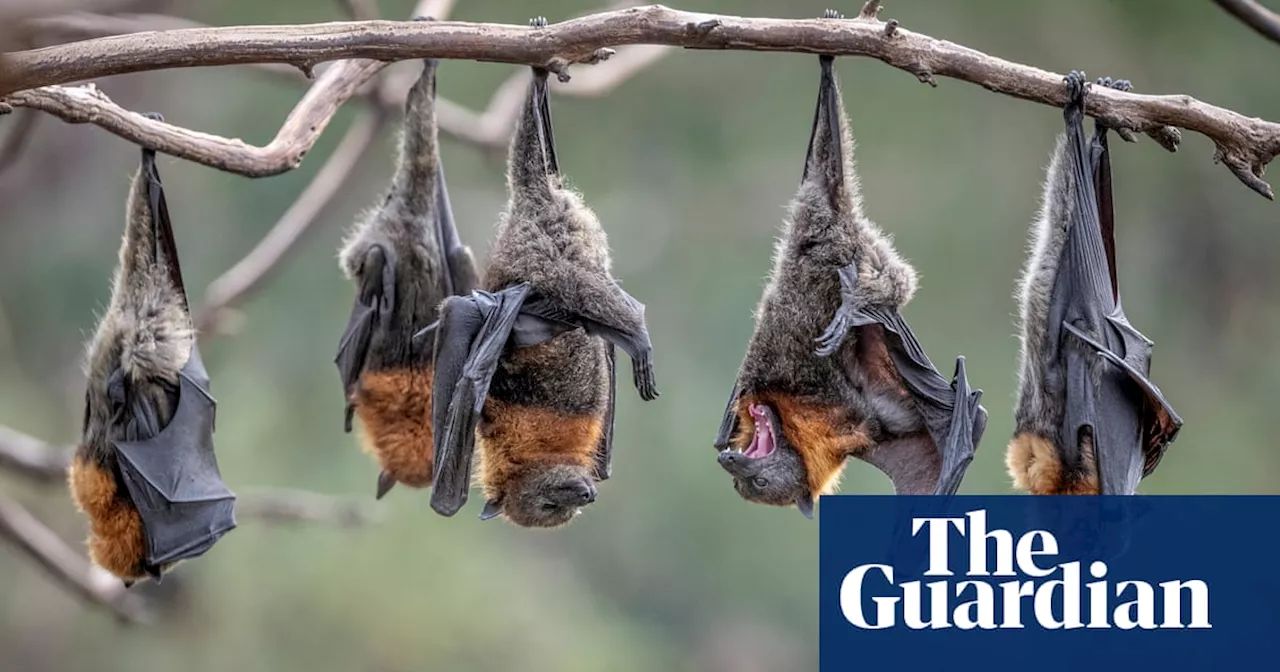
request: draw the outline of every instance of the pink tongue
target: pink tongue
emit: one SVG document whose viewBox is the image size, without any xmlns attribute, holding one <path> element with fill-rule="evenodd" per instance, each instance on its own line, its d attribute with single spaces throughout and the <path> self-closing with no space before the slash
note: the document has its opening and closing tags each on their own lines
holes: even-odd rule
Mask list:
<svg viewBox="0 0 1280 672">
<path fill-rule="evenodd" d="M 756 424 L 752 442 L 744 452 L 745 457 L 754 458 L 760 458 L 768 455 L 774 451 L 774 437 L 773 429 L 763 407 L 753 404 L 748 408 Z"/>
</svg>

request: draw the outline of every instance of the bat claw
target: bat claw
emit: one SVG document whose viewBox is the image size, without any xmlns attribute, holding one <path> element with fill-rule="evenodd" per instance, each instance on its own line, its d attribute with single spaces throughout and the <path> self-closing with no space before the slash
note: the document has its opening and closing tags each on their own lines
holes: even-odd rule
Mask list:
<svg viewBox="0 0 1280 672">
<path fill-rule="evenodd" d="M 842 306 L 824 332 L 814 341 L 821 345 L 815 350 L 815 354 L 820 357 L 826 357 L 835 353 L 842 344 L 850 328 L 851 321 L 847 312 Z"/>
<path fill-rule="evenodd" d="M 638 362 L 633 362 L 633 375 L 637 389 L 642 399 L 646 401 L 652 401 L 661 395 L 656 387 L 653 370 L 650 362 L 646 361 L 640 361 Z"/>
<path fill-rule="evenodd" d="M 397 480 L 386 471 L 381 471 L 378 477 L 375 499 L 380 500 L 396 485 Z"/>
<path fill-rule="evenodd" d="M 1095 83 L 1100 86 L 1117 90 L 1127 92 L 1132 90 L 1132 84 L 1129 80 L 1115 79 L 1108 77 L 1102 77 L 1097 79 Z"/>
<path fill-rule="evenodd" d="M 537 28 L 545 28 L 548 24 L 546 18 L 542 16 L 538 16 L 530 19 L 529 23 L 530 27 Z"/>
<path fill-rule="evenodd" d="M 1080 106 L 1083 110 L 1083 101 L 1089 85 L 1086 75 L 1083 71 L 1073 70 L 1063 79 L 1067 86 L 1067 107 Z"/>
</svg>

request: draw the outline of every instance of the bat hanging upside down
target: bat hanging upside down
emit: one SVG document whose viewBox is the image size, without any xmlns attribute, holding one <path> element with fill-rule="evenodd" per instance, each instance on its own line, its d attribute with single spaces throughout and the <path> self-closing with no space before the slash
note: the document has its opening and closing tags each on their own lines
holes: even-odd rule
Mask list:
<svg viewBox="0 0 1280 672">
<path fill-rule="evenodd" d="M 748 501 L 781 506 L 795 505 L 810 518 L 816 497 L 834 491 L 849 456 L 869 462 L 890 477 L 899 494 L 950 494 L 956 491 L 986 424 L 986 412 L 979 403 L 981 391 L 969 389 L 962 357 L 957 359 L 955 378 L 950 383 L 934 368 L 899 311 L 916 291 L 916 272 L 892 247 L 888 238 L 863 214 L 852 155 L 853 143 L 833 71 L 833 57 L 822 55 L 819 95 L 803 176 L 775 255 L 775 264 L 756 314 L 756 324 L 715 441 L 721 466 L 733 476 L 735 490 Z M 839 18 L 830 9 L 825 18 Z"/>
<path fill-rule="evenodd" d="M 1020 287 L 1022 341 L 1020 387 L 1015 413 L 1016 429 L 1005 458 L 1016 487 L 1037 494 L 1134 494 L 1140 480 L 1154 471 L 1183 422 L 1149 378 L 1152 342 L 1130 325 L 1121 306 L 1117 283 L 1111 174 L 1106 126 L 1096 122 L 1092 141 L 1086 140 L 1083 127 L 1084 103 L 1088 85 L 1082 72 L 1071 72 L 1066 79 L 1068 98 L 1064 114 L 1067 133 L 1060 137 L 1049 167 L 1041 213 L 1032 227 L 1032 251 Z M 1098 84 L 1128 90 L 1128 82 L 1103 79 Z"/>
<path fill-rule="evenodd" d="M 76 505 L 90 520 L 89 550 L 92 561 L 130 584 L 147 576 L 157 580 L 180 560 L 198 557 L 235 526 L 233 493 L 223 484 L 215 457 L 212 438 L 216 407 L 196 343 L 168 210 L 153 150 L 142 149 L 141 168 L 134 177 L 127 208 L 126 226 L 110 303 L 90 344 L 83 436 L 69 470 L 69 486 Z"/>
<path fill-rule="evenodd" d="M 643 305 L 622 289 L 610 273 L 611 260 L 605 231 L 580 196 L 565 186 L 558 165 L 548 103 L 547 70 L 534 67 L 534 77 L 510 147 L 507 201 L 481 289 L 468 296 L 447 298 L 435 334 L 435 374 L 432 398 L 436 469 L 430 506 L 445 517 L 453 515 L 466 503 L 477 439 L 480 446 L 480 481 L 486 500 L 481 519 L 502 515 L 521 527 L 554 527 L 565 524 L 596 498 L 596 482 L 609 478 L 615 401 L 615 345 L 631 357 L 635 385 L 644 400 L 657 398 Z M 545 26 L 545 19 L 535 19 L 530 25 Z"/>
<path fill-rule="evenodd" d="M 354 306 L 335 358 L 347 400 L 345 429 L 350 432 L 353 414 L 360 418 L 362 447 L 381 464 L 375 496 L 382 498 L 398 481 L 415 488 L 430 487 L 433 477 L 433 435 L 430 411 L 433 374 L 434 335 L 413 336 L 437 320 L 441 303 L 446 296 L 470 293 L 476 284 L 477 274 L 470 250 L 459 242 L 438 151 L 435 100 L 437 61 L 427 59 L 405 102 L 405 117 L 397 170 L 381 204 L 366 214 L 350 235 L 339 255 L 344 272 L 358 286 Z"/>
</svg>

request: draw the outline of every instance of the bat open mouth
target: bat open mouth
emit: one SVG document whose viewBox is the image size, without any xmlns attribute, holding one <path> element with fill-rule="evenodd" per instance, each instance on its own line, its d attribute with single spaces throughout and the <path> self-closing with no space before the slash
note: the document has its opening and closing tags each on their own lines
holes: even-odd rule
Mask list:
<svg viewBox="0 0 1280 672">
<path fill-rule="evenodd" d="M 777 435 L 773 420 L 774 415 L 766 405 L 752 403 L 748 409 L 754 421 L 754 432 L 751 442 L 742 452 L 745 457 L 753 459 L 759 459 L 771 455 L 777 448 Z"/>
</svg>

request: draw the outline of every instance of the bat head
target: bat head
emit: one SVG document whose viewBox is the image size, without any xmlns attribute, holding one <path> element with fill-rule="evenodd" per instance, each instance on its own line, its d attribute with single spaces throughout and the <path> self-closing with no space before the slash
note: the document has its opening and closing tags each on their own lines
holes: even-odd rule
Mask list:
<svg viewBox="0 0 1280 672">
<path fill-rule="evenodd" d="M 488 498 L 480 517 L 483 521 L 501 514 L 518 526 L 551 528 L 566 524 L 581 512 L 581 508 L 595 501 L 597 494 L 595 480 L 586 466 L 557 464 L 553 465 L 538 465 L 523 469 L 512 475 L 497 494 Z"/>
<path fill-rule="evenodd" d="M 796 505 L 806 517 L 813 517 L 813 496 L 809 489 L 806 467 L 799 453 L 789 444 L 780 428 L 777 413 L 770 405 L 751 403 L 748 410 L 754 423 L 754 430 L 749 444 L 739 450 L 731 446 L 719 452 L 718 463 L 734 478 L 734 488 L 742 498 L 753 502 L 778 506 Z"/>
</svg>

